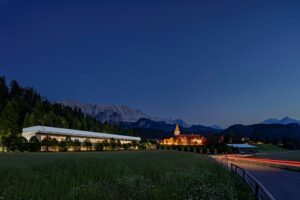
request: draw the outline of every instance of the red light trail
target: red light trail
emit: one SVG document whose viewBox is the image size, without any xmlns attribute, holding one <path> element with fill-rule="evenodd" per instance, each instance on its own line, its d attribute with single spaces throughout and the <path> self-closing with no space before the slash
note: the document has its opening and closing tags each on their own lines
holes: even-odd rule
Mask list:
<svg viewBox="0 0 300 200">
<path fill-rule="evenodd" d="M 274 159 L 258 158 L 241 157 L 235 156 L 228 156 L 228 159 L 231 160 L 244 161 L 248 161 L 258 163 L 266 164 L 279 165 L 292 167 L 296 167 L 300 168 L 300 162 L 298 161 L 279 160 Z"/>
</svg>

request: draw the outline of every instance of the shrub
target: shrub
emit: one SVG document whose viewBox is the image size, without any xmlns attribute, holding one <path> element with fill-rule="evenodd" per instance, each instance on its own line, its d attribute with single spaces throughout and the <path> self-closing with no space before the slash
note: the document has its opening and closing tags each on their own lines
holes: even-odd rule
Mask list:
<svg viewBox="0 0 300 200">
<path fill-rule="evenodd" d="M 1 142 L 3 147 L 6 148 L 7 151 L 16 151 L 18 148 L 18 140 L 17 136 L 13 135 L 9 135 L 11 136 L 6 136 L 2 137 L 2 138 Z"/>
<path fill-rule="evenodd" d="M 41 149 L 41 144 L 39 140 L 38 140 L 36 136 L 32 136 L 29 141 L 29 151 L 34 152 L 40 151 Z"/>
<path fill-rule="evenodd" d="M 27 139 L 23 137 L 19 137 L 15 135 L 9 135 L 11 136 L 2 137 L 2 138 L 1 142 L 3 147 L 6 148 L 7 151 L 19 151 L 24 152 L 22 151 L 27 151 L 29 147 L 28 148 L 28 143 Z"/>
<path fill-rule="evenodd" d="M 65 140 L 61 141 L 58 143 L 59 151 L 66 152 L 68 149 L 67 145 L 67 141 L 63 141 Z"/>
<path fill-rule="evenodd" d="M 138 146 L 139 149 L 146 149 L 146 146 L 147 144 L 143 142 L 144 143 L 139 143 Z"/>
<path fill-rule="evenodd" d="M 115 139 L 113 138 L 111 138 L 109 143 L 110 147 L 111 151 L 112 150 L 116 149 L 117 145 L 117 143 Z"/>
<path fill-rule="evenodd" d="M 41 147 L 42 147 L 44 151 L 49 151 L 49 148 L 51 144 L 50 143 L 50 138 L 49 137 L 45 137 L 41 142 Z"/>
<path fill-rule="evenodd" d="M 57 140 L 54 138 L 50 140 L 50 146 L 52 151 L 57 151 L 58 145 L 59 144 Z"/>
<path fill-rule="evenodd" d="M 24 151 L 28 151 L 29 147 L 29 145 L 27 139 L 24 137 L 18 137 L 17 142 L 17 149 L 22 152 Z"/>
<path fill-rule="evenodd" d="M 220 146 L 219 145 L 218 152 L 219 153 L 225 153 L 229 151 L 228 147 L 224 145 Z"/>
<path fill-rule="evenodd" d="M 156 149 L 160 149 L 161 147 L 161 145 L 157 143 L 156 145 Z"/>
<path fill-rule="evenodd" d="M 120 149 L 122 146 L 120 139 L 119 141 L 118 139 L 116 143 L 117 145 L 117 149 Z"/>
<path fill-rule="evenodd" d="M 65 142 L 66 140 L 66 146 L 67 150 L 68 150 L 74 146 L 74 142 L 72 141 L 70 136 L 66 136 Z"/>
<path fill-rule="evenodd" d="M 92 150 L 92 144 L 90 140 L 88 139 L 87 139 L 83 142 L 82 146 L 88 151 Z"/>
<path fill-rule="evenodd" d="M 131 145 L 135 150 L 138 144 L 137 141 L 132 141 Z"/>
<path fill-rule="evenodd" d="M 122 148 L 125 150 L 128 150 L 130 148 L 131 144 L 129 143 L 124 143 L 126 144 L 122 144 Z"/>
<path fill-rule="evenodd" d="M 185 146 L 184 149 L 185 153 L 186 152 L 188 151 L 188 147 Z"/>
<path fill-rule="evenodd" d="M 106 140 L 105 141 L 104 139 L 103 144 L 105 151 L 109 146 L 109 142 Z"/>
<path fill-rule="evenodd" d="M 81 145 L 80 141 L 76 139 L 76 141 L 75 139 L 73 143 L 74 147 L 75 152 L 76 151 L 80 151 L 81 149 Z"/>
<path fill-rule="evenodd" d="M 103 151 L 104 149 L 104 144 L 100 142 L 99 142 L 95 144 L 95 150 L 98 151 Z"/>
</svg>

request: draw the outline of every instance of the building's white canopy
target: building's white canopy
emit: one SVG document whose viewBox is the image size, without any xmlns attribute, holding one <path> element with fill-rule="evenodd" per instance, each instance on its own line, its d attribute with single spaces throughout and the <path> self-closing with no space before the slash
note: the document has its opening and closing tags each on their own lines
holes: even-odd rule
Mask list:
<svg viewBox="0 0 300 200">
<path fill-rule="evenodd" d="M 226 145 L 232 147 L 237 148 L 258 148 L 256 146 L 247 144 L 228 144 Z"/>
<path fill-rule="evenodd" d="M 105 133 L 94 132 L 78 130 L 71 129 L 59 128 L 43 126 L 32 126 L 34 127 L 23 128 L 23 134 L 26 133 L 33 133 L 31 132 L 37 133 L 62 135 L 78 137 L 88 137 L 95 138 L 110 139 L 114 138 L 115 139 L 123 140 L 140 141 L 141 139 L 140 137 L 136 137 L 130 136 L 121 135 Z"/>
</svg>

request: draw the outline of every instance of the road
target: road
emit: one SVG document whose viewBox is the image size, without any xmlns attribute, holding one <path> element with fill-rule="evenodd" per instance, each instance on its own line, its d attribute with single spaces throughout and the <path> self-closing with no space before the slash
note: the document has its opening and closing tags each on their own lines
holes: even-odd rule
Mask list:
<svg viewBox="0 0 300 200">
<path fill-rule="evenodd" d="M 229 158 L 235 160 L 233 159 L 237 159 L 241 161 L 243 161 L 242 160 L 251 162 L 264 164 L 269 165 L 276 165 L 284 167 L 298 168 L 296 169 L 300 168 L 300 161 L 281 160 L 276 159 L 262 158 L 260 158 L 245 157 L 237 156 L 229 156 Z"/>
<path fill-rule="evenodd" d="M 258 165 L 245 163 L 243 162 L 235 161 L 233 163 L 245 169 L 259 181 L 264 185 L 264 186 L 273 196 L 276 200 L 299 200 L 300 198 L 300 172 L 297 172 L 291 171 L 265 166 Z"/>
</svg>

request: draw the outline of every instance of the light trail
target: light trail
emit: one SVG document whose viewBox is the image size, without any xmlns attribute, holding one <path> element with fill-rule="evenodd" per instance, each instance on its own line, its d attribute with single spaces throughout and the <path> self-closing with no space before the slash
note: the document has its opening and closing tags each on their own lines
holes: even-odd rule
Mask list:
<svg viewBox="0 0 300 200">
<path fill-rule="evenodd" d="M 274 159 L 258 158 L 241 157 L 235 156 L 230 155 L 228 156 L 224 156 L 226 157 L 230 160 L 245 161 L 247 161 L 257 163 L 266 164 L 279 165 L 284 166 L 295 167 L 300 168 L 300 163 L 299 161 L 295 161 L 279 160 Z"/>
</svg>

